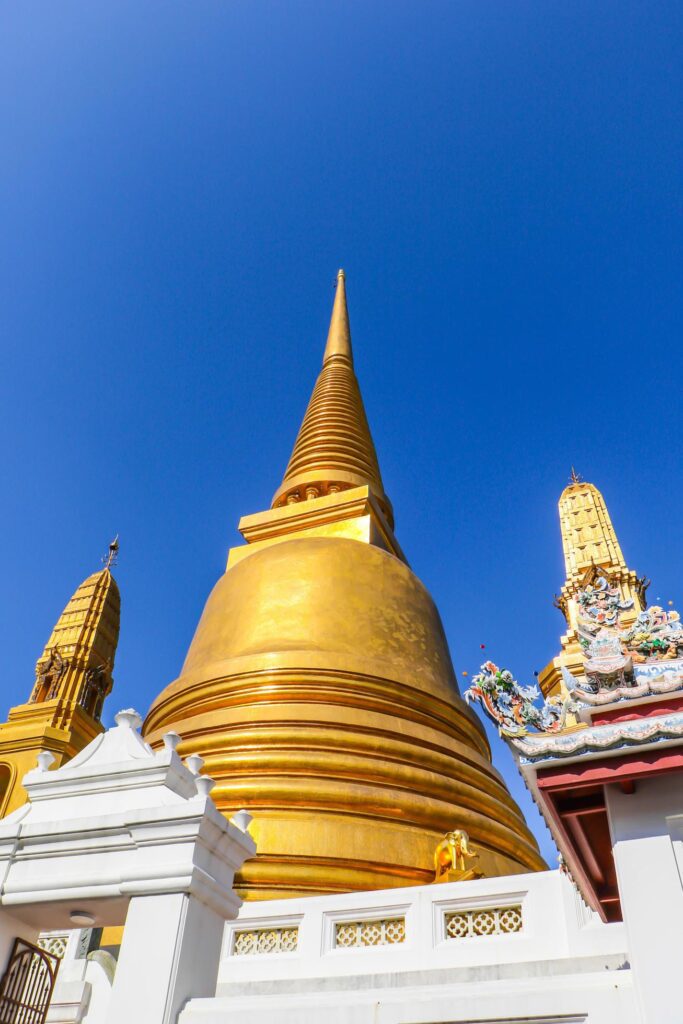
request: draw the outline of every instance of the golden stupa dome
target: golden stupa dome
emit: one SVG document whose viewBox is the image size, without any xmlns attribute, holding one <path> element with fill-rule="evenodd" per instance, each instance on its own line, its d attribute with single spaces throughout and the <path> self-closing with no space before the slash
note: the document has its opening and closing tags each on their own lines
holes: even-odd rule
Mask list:
<svg viewBox="0 0 683 1024">
<path fill-rule="evenodd" d="M 301 666 L 303 659 L 309 669 L 326 670 L 332 662 L 358 677 L 376 674 L 444 700 L 460 700 L 439 615 L 426 589 L 404 563 L 394 555 L 379 548 L 341 537 L 316 536 L 297 538 L 254 552 L 222 577 L 211 592 L 183 667 L 182 679 L 217 677 L 263 669 L 277 654 L 277 665 Z"/>
<path fill-rule="evenodd" d="M 258 856 L 244 865 L 237 884 L 244 896 L 258 898 L 416 884 L 432 880 L 434 847 L 448 829 L 464 827 L 480 855 L 476 867 L 490 876 L 544 868 L 535 841 L 491 760 L 488 743 L 480 722 L 460 697 L 441 620 L 430 595 L 410 569 L 396 541 L 365 414 L 358 420 L 359 393 L 353 369 L 344 286 L 341 276 L 317 396 L 317 410 L 333 386 L 333 423 L 316 414 L 320 429 L 313 430 L 308 412 L 294 451 L 308 448 L 309 456 L 293 458 L 270 511 L 244 518 L 239 525 L 248 545 L 232 550 L 226 571 L 210 594 L 180 675 L 154 702 L 145 724 L 145 737 L 156 746 L 171 728 L 182 736 L 181 754 L 197 753 L 205 759 L 205 770 L 217 783 L 211 795 L 227 815 L 244 806 L 251 812 Z M 339 370 L 330 385 L 330 362 Z M 368 475 L 363 480 L 363 444 Z"/>
</svg>

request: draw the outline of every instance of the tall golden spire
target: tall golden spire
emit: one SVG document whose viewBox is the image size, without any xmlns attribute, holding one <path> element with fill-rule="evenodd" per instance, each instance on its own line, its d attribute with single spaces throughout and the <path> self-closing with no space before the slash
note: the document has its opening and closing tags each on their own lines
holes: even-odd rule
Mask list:
<svg viewBox="0 0 683 1024">
<path fill-rule="evenodd" d="M 282 482 L 273 499 L 273 507 L 309 500 L 358 486 L 368 486 L 392 523 L 391 505 L 384 491 L 380 470 L 357 379 L 354 372 L 344 273 L 341 269 L 338 273 L 336 291 L 322 368 L 311 397 Z"/>
<path fill-rule="evenodd" d="M 583 670 L 583 654 L 578 631 L 581 603 L 585 598 L 586 588 L 594 587 L 598 579 L 605 579 L 609 585 L 618 589 L 624 609 L 620 619 L 625 627 L 646 607 L 645 591 L 650 581 L 639 577 L 626 563 L 603 496 L 596 486 L 581 479 L 572 466 L 570 481 L 561 494 L 558 505 L 566 575 L 565 582 L 555 600 L 556 605 L 563 613 L 567 622 L 567 631 L 561 638 L 561 653 L 543 669 L 538 677 L 544 695 L 560 693 L 561 668 L 566 668 L 578 674 Z"/>
<path fill-rule="evenodd" d="M 61 614 L 36 665 L 35 681 L 28 702 L 11 709 L 6 723 L 0 724 L 0 816 L 4 816 L 27 799 L 20 781 L 26 772 L 35 767 L 37 755 L 45 750 L 51 752 L 59 766 L 84 748 L 102 729 L 100 719 L 103 703 L 113 684 L 112 674 L 119 632 L 120 598 L 118 587 L 111 571 L 118 548 L 118 538 L 110 545 L 104 568 L 85 579 L 76 590 Z"/>
<path fill-rule="evenodd" d="M 55 708 L 59 721 L 70 716 L 70 703 L 75 702 L 89 715 L 98 720 L 100 716 L 103 702 L 113 683 L 112 673 L 119 632 L 120 614 L 120 597 L 118 587 L 109 567 L 112 560 L 112 549 L 117 551 L 118 543 L 113 541 L 104 569 L 91 575 L 81 583 L 62 612 L 36 665 L 36 680 L 30 702 L 59 700 L 61 709 Z"/>
</svg>

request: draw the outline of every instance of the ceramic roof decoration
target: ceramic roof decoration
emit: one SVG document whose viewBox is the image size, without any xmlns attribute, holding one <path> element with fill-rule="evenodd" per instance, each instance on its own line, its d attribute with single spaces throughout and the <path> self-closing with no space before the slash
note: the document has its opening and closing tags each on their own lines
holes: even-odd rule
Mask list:
<svg viewBox="0 0 683 1024">
<path fill-rule="evenodd" d="M 497 724 L 500 734 L 508 738 L 514 738 L 526 736 L 530 728 L 543 733 L 560 731 L 564 727 L 568 712 L 579 709 L 570 695 L 563 698 L 550 698 L 538 707 L 535 701 L 541 696 L 536 685 L 521 686 L 508 670 L 500 669 L 494 662 L 488 661 L 481 666 L 480 672 L 472 679 L 472 686 L 463 694 L 468 703 L 473 700 L 480 703 L 489 717 Z"/>
</svg>

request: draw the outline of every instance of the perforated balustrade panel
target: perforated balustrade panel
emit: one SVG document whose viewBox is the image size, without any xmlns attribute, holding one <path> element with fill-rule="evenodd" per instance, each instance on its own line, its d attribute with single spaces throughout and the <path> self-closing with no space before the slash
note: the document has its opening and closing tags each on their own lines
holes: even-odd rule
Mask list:
<svg viewBox="0 0 683 1024">
<path fill-rule="evenodd" d="M 446 913 L 445 918 L 447 939 L 455 939 L 510 934 L 522 931 L 523 926 L 522 909 L 520 904 L 515 906 L 486 908 Z"/>
<path fill-rule="evenodd" d="M 405 918 L 400 916 L 396 918 L 337 922 L 335 926 L 335 946 L 342 948 L 365 947 L 403 943 L 406 935 Z"/>
<path fill-rule="evenodd" d="M 235 931 L 232 955 L 256 955 L 260 954 L 292 952 L 296 951 L 298 943 L 298 927 L 284 927 L 280 928 L 270 928 Z"/>
<path fill-rule="evenodd" d="M 64 957 L 68 943 L 69 933 L 58 934 L 48 933 L 40 935 L 37 941 L 37 945 L 45 951 L 60 959 Z"/>
<path fill-rule="evenodd" d="M 8 965 L 0 984 L 0 1024 L 44 1024 L 55 984 L 59 963 L 58 957 L 21 939 L 16 939 Z"/>
</svg>

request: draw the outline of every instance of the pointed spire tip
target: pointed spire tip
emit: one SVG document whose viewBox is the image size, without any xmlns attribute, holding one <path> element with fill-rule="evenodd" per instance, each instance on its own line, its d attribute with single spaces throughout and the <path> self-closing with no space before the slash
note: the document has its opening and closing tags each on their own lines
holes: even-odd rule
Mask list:
<svg viewBox="0 0 683 1024">
<path fill-rule="evenodd" d="M 116 563 L 120 546 L 119 541 L 119 534 L 117 533 L 115 537 L 109 545 L 108 554 L 103 557 L 102 561 L 106 570 L 110 570 Z"/>
<path fill-rule="evenodd" d="M 353 361 L 349 317 L 346 299 L 345 280 L 345 273 L 343 269 L 338 270 L 335 295 L 328 336 L 323 361 L 323 365 L 334 356 L 346 357 L 352 364 Z"/>
</svg>

